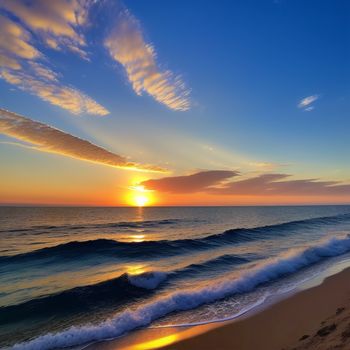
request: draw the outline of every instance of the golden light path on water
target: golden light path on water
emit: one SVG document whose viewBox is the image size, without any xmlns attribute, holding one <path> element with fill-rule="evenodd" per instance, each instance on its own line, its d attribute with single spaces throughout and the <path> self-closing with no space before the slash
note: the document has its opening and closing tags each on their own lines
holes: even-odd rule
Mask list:
<svg viewBox="0 0 350 350">
<path fill-rule="evenodd" d="M 121 339 L 121 343 L 115 343 L 118 344 L 122 350 L 144 350 L 159 349 L 164 347 L 195 336 L 206 332 L 219 326 L 219 324 L 206 324 L 199 327 L 174 327 L 159 329 L 157 329 L 155 333 L 152 329 L 141 330 L 135 333 L 131 338 L 127 338 Z M 123 346 L 127 342 L 132 345 Z"/>
</svg>

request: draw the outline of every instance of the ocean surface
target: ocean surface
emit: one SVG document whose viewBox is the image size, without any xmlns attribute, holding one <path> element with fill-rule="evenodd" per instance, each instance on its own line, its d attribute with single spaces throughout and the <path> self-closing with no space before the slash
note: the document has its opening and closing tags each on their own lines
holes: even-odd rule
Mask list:
<svg viewBox="0 0 350 350">
<path fill-rule="evenodd" d="M 350 257 L 350 206 L 295 206 L 291 207 L 202 207 L 94 208 L 0 207 L 0 348 L 41 350 L 71 347 L 80 348 L 84 345 L 100 340 L 118 337 L 140 327 L 161 327 L 198 324 L 233 318 L 261 304 L 268 298 L 291 290 L 332 266 Z"/>
</svg>

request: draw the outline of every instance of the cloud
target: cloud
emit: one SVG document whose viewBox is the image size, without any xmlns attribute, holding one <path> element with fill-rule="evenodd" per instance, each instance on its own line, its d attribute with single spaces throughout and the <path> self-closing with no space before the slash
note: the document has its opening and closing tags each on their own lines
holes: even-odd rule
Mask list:
<svg viewBox="0 0 350 350">
<path fill-rule="evenodd" d="M 184 176 L 168 177 L 163 178 L 159 179 L 154 179 L 143 181 L 140 185 L 144 186 L 147 190 L 156 190 L 161 192 L 176 193 L 190 193 L 201 192 L 209 190 L 212 186 L 216 186 L 222 184 L 226 180 L 239 174 L 235 171 L 213 170 L 215 171 L 204 171 L 189 175 Z"/>
<path fill-rule="evenodd" d="M 55 72 L 49 68 L 42 64 L 37 62 L 31 61 L 33 62 L 29 62 L 29 64 L 31 67 L 36 76 L 48 81 L 58 81 L 58 76 L 60 75 L 56 72 Z"/>
<path fill-rule="evenodd" d="M 68 49 L 78 54 L 84 58 L 88 57 L 83 49 L 86 44 L 83 35 L 79 32 L 81 27 L 86 25 L 88 17 L 88 10 L 93 2 L 89 0 L 82 1 L 80 0 L 56 0 L 52 1 L 42 0 L 31 0 L 27 1 L 21 0 L 2 0 L 0 7 L 10 13 L 23 23 L 28 29 L 36 33 L 46 45 L 54 49 Z"/>
<path fill-rule="evenodd" d="M 175 76 L 170 70 L 161 70 L 157 64 L 155 50 L 152 45 L 146 43 L 139 23 L 135 17 L 130 14 L 128 10 L 122 10 L 119 14 L 115 26 L 106 40 L 105 45 L 113 59 L 120 63 L 125 69 L 128 79 L 136 93 L 140 95 L 145 91 L 157 101 L 174 110 L 185 111 L 190 108 L 189 91 L 184 85 L 180 77 Z"/>
<path fill-rule="evenodd" d="M 35 72 L 27 73 L 22 71 L 8 70 L 4 69 L 0 70 L 0 77 L 9 83 L 17 86 L 21 89 L 29 92 L 39 97 L 43 100 L 67 110 L 74 114 L 86 113 L 103 116 L 109 113 L 104 107 L 80 91 L 71 87 L 60 84 L 57 79 L 57 73 L 56 73 L 48 68 L 38 65 L 33 68 Z"/>
<path fill-rule="evenodd" d="M 103 116 L 109 114 L 108 110 L 90 97 L 73 87 L 60 83 L 60 75 L 49 67 L 48 61 L 40 51 L 33 46 L 33 36 L 26 28 L 4 16 L 0 14 L 0 77 L 7 82 L 18 87 L 23 90 L 38 96 L 43 100 L 67 110 L 75 114 L 84 113 Z M 2 6 L 6 5 L 8 9 L 25 7 L 28 13 L 27 5 L 21 5 L 19 1 L 6 1 L 0 5 Z M 56 4 L 51 7 L 55 8 L 60 2 L 49 2 L 47 0 L 46 4 Z M 39 1 L 32 4 L 42 4 Z M 33 14 L 34 17 L 39 16 L 39 14 Z"/>
<path fill-rule="evenodd" d="M 17 60 L 11 57 L 9 57 L 0 53 L 0 67 L 5 67 L 10 68 L 15 70 L 20 69 L 21 66 L 20 65 Z M 1 37 L 0 40 L 2 40 Z"/>
<path fill-rule="evenodd" d="M 7 135 L 16 139 L 31 144 L 27 147 L 33 148 L 39 151 L 53 153 L 63 155 L 69 157 L 119 168 L 125 169 L 156 172 L 165 172 L 165 170 L 159 167 L 150 165 L 145 165 L 129 162 L 127 158 L 111 152 L 90 142 L 77 137 L 50 126 L 2 109 L 0 109 L 0 133 Z"/>
<path fill-rule="evenodd" d="M 302 109 L 306 111 L 312 111 L 314 108 L 314 106 L 311 106 L 312 103 L 319 99 L 319 95 L 315 95 L 317 94 L 303 98 L 298 104 L 298 108 Z"/>
<path fill-rule="evenodd" d="M 108 115 L 108 110 L 73 87 L 63 85 L 57 74 L 54 79 L 49 78 L 52 72 L 46 56 L 37 48 L 43 45 L 52 49 L 70 51 L 85 59 L 89 59 L 87 50 L 88 44 L 84 35 L 89 25 L 89 19 L 93 6 L 100 4 L 94 0 L 1 0 L 0 5 L 0 59 L 1 77 L 12 84 L 17 85 L 22 89 L 37 95 L 43 99 L 77 114 L 83 112 L 100 115 Z M 180 77 L 175 75 L 169 70 L 160 69 L 156 61 L 156 54 L 154 48 L 145 41 L 139 22 L 122 5 L 112 30 L 104 42 L 112 58 L 124 67 L 128 78 L 135 92 L 139 95 L 146 92 L 157 101 L 174 110 L 184 111 L 190 108 L 189 92 Z M 65 99 L 62 103 L 58 102 L 61 98 Z M 103 6 L 105 11 L 109 6 Z M 33 66 L 33 62 L 40 66 Z M 73 100 L 72 104 L 67 102 Z"/>
<path fill-rule="evenodd" d="M 19 69 L 20 65 L 16 58 L 28 59 L 32 59 L 36 58 L 41 55 L 38 50 L 30 43 L 31 36 L 29 32 L 17 24 L 5 17 L 0 15 L 0 44 L 1 66 L 3 66 L 14 69 Z"/>
<path fill-rule="evenodd" d="M 284 179 L 288 177 L 288 175 L 282 174 L 264 174 L 255 177 L 233 182 L 230 182 L 221 188 L 212 189 L 212 192 L 220 194 L 250 195 L 254 195 L 271 194 L 271 188 L 272 190 L 271 184 L 275 182 L 275 181 L 279 181 Z"/>
<path fill-rule="evenodd" d="M 321 181 L 317 179 L 286 180 L 291 176 L 286 174 L 266 174 L 240 181 L 236 181 L 225 184 L 221 189 L 213 189 L 213 193 L 228 195 L 244 195 L 285 196 L 313 196 L 350 195 L 350 184 L 343 184 L 337 181 Z"/>
<path fill-rule="evenodd" d="M 350 196 L 350 184 L 346 184 L 336 181 L 322 181 L 315 179 L 287 180 L 291 175 L 283 174 L 265 174 L 241 180 L 231 181 L 227 181 L 229 178 L 241 176 L 239 173 L 232 171 L 218 171 L 206 171 L 187 176 L 167 177 L 159 179 L 145 181 L 141 183 L 147 189 L 156 190 L 160 192 L 179 193 L 187 193 L 200 192 L 217 195 L 248 196 L 264 196 L 268 197 L 279 196 L 298 196 L 302 197 L 309 196 Z"/>
</svg>

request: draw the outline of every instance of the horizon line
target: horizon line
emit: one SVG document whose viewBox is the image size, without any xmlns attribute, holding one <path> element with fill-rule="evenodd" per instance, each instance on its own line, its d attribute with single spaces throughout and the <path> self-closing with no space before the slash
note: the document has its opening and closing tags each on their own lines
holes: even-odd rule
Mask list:
<svg viewBox="0 0 350 350">
<path fill-rule="evenodd" d="M 0 203 L 0 207 L 6 207 L 23 208 L 27 207 L 58 208 L 134 208 L 138 209 L 142 208 L 160 208 L 197 207 L 261 207 L 292 207 L 315 206 L 350 206 L 350 202 L 348 203 L 320 203 L 280 204 L 243 204 L 221 205 L 156 205 L 142 206 L 120 205 L 90 205 L 68 204 L 38 204 L 14 203 L 16 204 L 8 203 Z"/>
</svg>

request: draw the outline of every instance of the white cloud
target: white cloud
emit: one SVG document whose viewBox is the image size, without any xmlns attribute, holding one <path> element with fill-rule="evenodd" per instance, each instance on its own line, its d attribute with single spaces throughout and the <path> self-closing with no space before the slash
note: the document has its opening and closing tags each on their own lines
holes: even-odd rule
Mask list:
<svg viewBox="0 0 350 350">
<path fill-rule="evenodd" d="M 82 1 L 78 0 L 56 0 L 52 1 L 44 0 L 33 0 L 29 1 L 19 0 L 1 0 L 0 7 L 9 12 L 16 17 L 29 29 L 36 33 L 41 38 L 44 43 L 54 49 L 68 49 L 80 54 L 85 59 L 87 56 L 83 49 L 86 44 L 83 35 L 79 32 L 80 27 L 86 24 L 88 16 L 88 10 L 93 2 L 89 0 Z"/>
<path fill-rule="evenodd" d="M 68 110 L 75 114 L 84 112 L 92 114 L 103 115 L 108 114 L 108 110 L 83 93 L 71 86 L 67 86 L 62 83 L 62 77 L 50 67 L 50 62 L 39 49 L 43 45 L 55 50 L 64 50 L 73 52 L 83 58 L 88 59 L 86 38 L 84 34 L 89 26 L 89 15 L 96 0 L 1 0 L 0 5 L 0 77 L 24 90 L 37 95 L 44 100 Z M 121 9 L 115 21 L 114 26 L 104 43 L 112 58 L 124 67 L 128 78 L 135 92 L 139 95 L 146 93 L 172 110 L 185 111 L 190 108 L 189 92 L 181 78 L 169 70 L 160 68 L 157 62 L 155 49 L 152 45 L 146 42 L 138 20 L 121 4 Z"/>
<path fill-rule="evenodd" d="M 60 75 L 49 67 L 49 62 L 43 55 L 33 44 L 33 37 L 31 33 L 19 23 L 15 22 L 0 14 L 0 77 L 7 82 L 33 94 L 38 96 L 43 100 L 67 110 L 75 114 L 85 113 L 102 116 L 109 114 L 107 109 L 82 92 L 75 88 L 64 84 L 60 80 Z M 14 6 L 20 6 L 18 1 L 13 1 Z M 26 7 L 26 15 L 29 15 L 27 5 L 20 5 Z M 13 3 L 5 1 L 2 5 Z M 38 14 L 33 14 L 34 18 L 37 18 Z M 13 8 L 8 5 L 8 9 Z M 40 1 L 34 4 L 41 3 Z"/>
<path fill-rule="evenodd" d="M 135 92 L 140 96 L 144 91 L 156 100 L 171 109 L 182 111 L 190 109 L 189 92 L 180 77 L 176 76 L 169 70 L 161 70 L 157 64 L 155 50 L 153 46 L 145 42 L 143 34 L 139 23 L 135 17 L 131 15 L 129 11 L 123 9 L 118 16 L 115 26 L 105 42 L 105 45 L 113 59 L 120 63 L 125 69 L 128 78 Z"/>
<path fill-rule="evenodd" d="M 15 85 L 22 90 L 27 91 L 37 96 L 43 100 L 67 110 L 74 114 L 86 113 L 96 115 L 103 116 L 109 113 L 107 109 L 106 109 L 91 98 L 80 91 L 74 88 L 60 84 L 57 80 L 57 73 L 54 72 L 46 67 L 35 66 L 36 74 L 25 73 L 22 71 L 10 70 L 4 69 L 0 70 L 0 77 L 10 84 Z"/>
<path fill-rule="evenodd" d="M 319 99 L 319 95 L 315 94 L 315 95 L 308 96 L 302 99 L 298 104 L 298 108 L 302 109 L 306 111 L 310 111 L 314 109 L 314 108 L 315 107 L 310 105 L 315 102 L 315 101 Z"/>
</svg>

